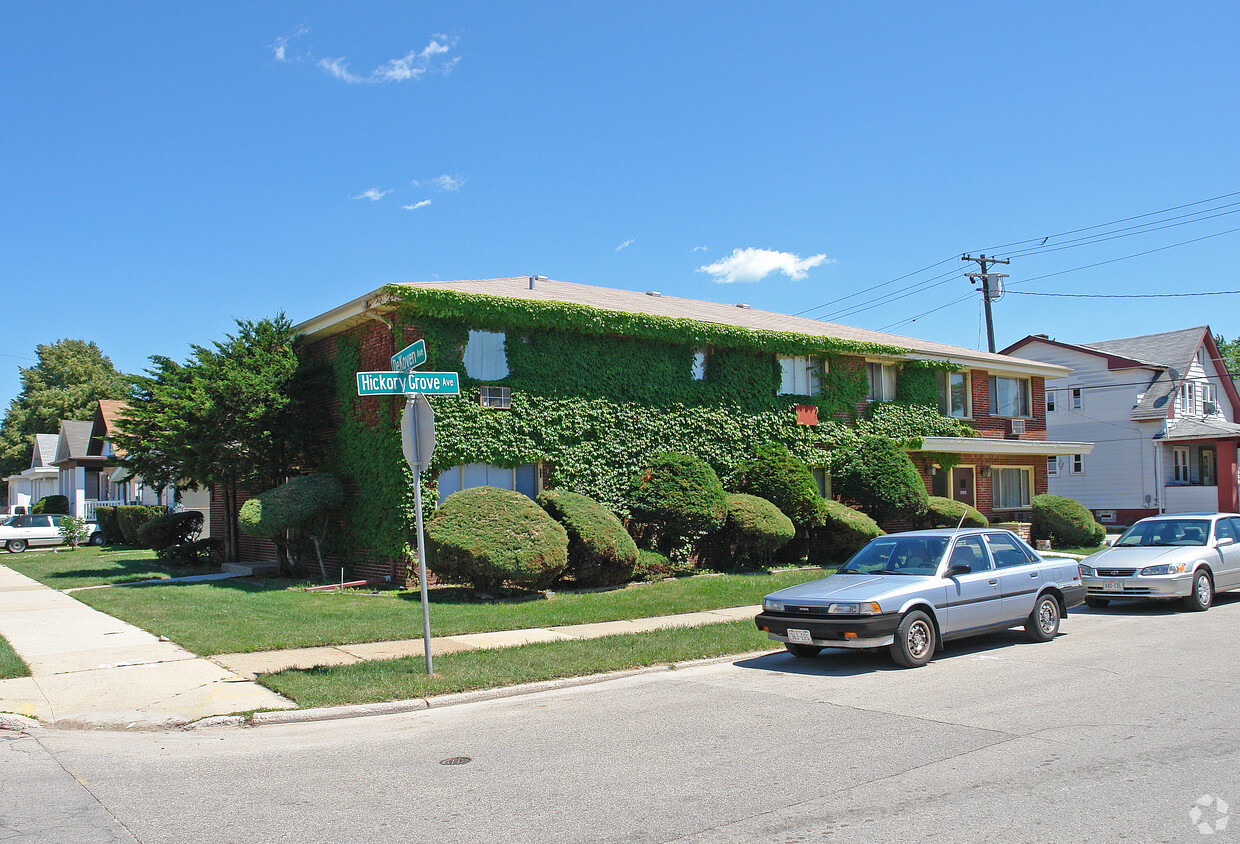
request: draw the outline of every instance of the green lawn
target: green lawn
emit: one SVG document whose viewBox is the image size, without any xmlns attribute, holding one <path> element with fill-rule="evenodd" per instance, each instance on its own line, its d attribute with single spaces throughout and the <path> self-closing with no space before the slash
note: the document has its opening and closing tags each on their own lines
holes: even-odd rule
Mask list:
<svg viewBox="0 0 1240 844">
<path fill-rule="evenodd" d="M 154 552 L 148 550 L 81 547 L 77 549 L 31 550 L 20 554 L 0 553 L 0 563 L 18 572 L 59 590 L 113 583 L 133 582 L 188 575 L 195 572 L 169 566 L 156 558 Z"/>
<path fill-rule="evenodd" d="M 0 680 L 30 676 L 30 670 L 21 658 L 15 653 L 7 640 L 0 636 Z"/>
<path fill-rule="evenodd" d="M 586 640 L 539 643 L 512 648 L 444 654 L 434 657 L 435 675 L 427 677 L 423 656 L 281 672 L 260 676 L 259 682 L 295 701 L 301 708 L 370 703 L 509 686 L 529 682 L 581 676 L 703 658 L 770 650 L 778 647 L 748 620 L 693 628 L 676 628 Z"/>
<path fill-rule="evenodd" d="M 415 638 L 421 637 L 420 599 L 416 591 L 391 591 L 374 595 L 352 591 L 312 593 L 288 585 L 287 581 L 242 578 L 215 582 L 134 586 L 78 592 L 73 596 L 97 609 L 176 642 L 200 655 Z M 672 579 L 601 592 L 564 593 L 501 601 L 478 601 L 466 590 L 455 586 L 430 589 L 432 636 L 438 636 L 629 619 L 760 603 L 766 593 L 825 575 L 820 570 L 751 575 L 725 575 Z"/>
</svg>

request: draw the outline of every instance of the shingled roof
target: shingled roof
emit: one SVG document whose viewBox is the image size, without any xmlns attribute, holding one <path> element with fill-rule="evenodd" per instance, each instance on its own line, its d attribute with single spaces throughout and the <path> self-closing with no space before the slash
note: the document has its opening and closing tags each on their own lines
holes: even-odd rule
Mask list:
<svg viewBox="0 0 1240 844">
<path fill-rule="evenodd" d="M 1208 325 L 1134 337 L 1079 344 L 1083 347 L 1107 354 L 1125 357 L 1157 370 L 1152 380 L 1132 413 L 1132 419 L 1158 419 L 1166 416 L 1166 405 L 1177 388 L 1180 379 L 1188 370 L 1198 349 L 1209 330 Z"/>
</svg>

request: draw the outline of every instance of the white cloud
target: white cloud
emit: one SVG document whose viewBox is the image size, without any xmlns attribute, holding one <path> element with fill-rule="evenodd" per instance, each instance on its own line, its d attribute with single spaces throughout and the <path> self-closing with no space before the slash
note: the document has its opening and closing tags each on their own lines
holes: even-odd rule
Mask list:
<svg viewBox="0 0 1240 844">
<path fill-rule="evenodd" d="M 359 194 L 349 198 L 354 199 L 368 199 L 372 201 L 376 201 L 391 193 L 391 190 L 382 190 L 377 187 L 373 187 Z"/>
<path fill-rule="evenodd" d="M 423 181 L 413 180 L 411 182 L 414 187 L 430 187 L 437 190 L 450 192 L 460 189 L 465 182 L 465 177 L 447 174 L 444 174 L 432 179 Z"/>
<path fill-rule="evenodd" d="M 619 245 L 615 248 L 614 252 L 618 252 L 626 248 L 635 242 L 635 238 L 630 238 Z"/>
<path fill-rule="evenodd" d="M 705 246 L 694 246 L 690 253 L 695 253 L 700 251 L 704 252 L 709 251 L 709 247 Z"/>
<path fill-rule="evenodd" d="M 748 282 L 757 282 L 776 271 L 781 272 L 794 281 L 804 279 L 809 269 L 825 263 L 835 263 L 822 253 L 803 259 L 793 253 L 751 248 L 742 249 L 738 248 L 728 257 L 714 263 L 700 267 L 697 272 L 705 272 L 713 276 L 717 283 Z"/>
<path fill-rule="evenodd" d="M 414 210 L 428 206 L 432 204 L 432 202 L 429 198 L 415 203 L 402 206 L 404 210 Z"/>
<path fill-rule="evenodd" d="M 368 74 L 362 75 L 351 71 L 345 58 L 320 58 L 315 62 L 319 67 L 335 78 L 351 84 L 382 84 L 419 79 L 427 75 L 447 75 L 459 61 L 459 57 L 444 58 L 456 46 L 457 38 L 436 33 L 422 51 L 412 50 L 402 57 L 393 59 L 378 66 Z M 278 39 L 274 47 L 278 60 L 284 60 L 284 51 L 288 38 Z"/>
<path fill-rule="evenodd" d="M 337 59 L 320 59 L 315 63 L 334 77 L 346 82 L 356 84 L 366 82 L 366 78 L 356 75 L 349 70 L 347 63 L 342 57 Z"/>
<path fill-rule="evenodd" d="M 287 50 L 290 42 L 309 32 L 309 28 L 303 25 L 287 34 L 277 37 L 273 43 L 269 45 L 273 51 L 275 60 L 283 62 L 288 60 L 287 55 Z"/>
</svg>

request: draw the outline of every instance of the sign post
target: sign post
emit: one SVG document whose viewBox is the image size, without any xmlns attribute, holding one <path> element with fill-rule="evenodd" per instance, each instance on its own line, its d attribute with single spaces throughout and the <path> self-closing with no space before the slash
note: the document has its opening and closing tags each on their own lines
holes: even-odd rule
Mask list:
<svg viewBox="0 0 1240 844">
<path fill-rule="evenodd" d="M 422 613 L 425 661 L 427 674 L 433 674 L 430 632 L 428 592 L 420 474 L 429 467 L 435 443 L 434 412 L 424 394 L 419 393 L 407 397 L 401 425 L 403 453 L 413 473 L 415 492 L 415 502 L 419 579 Z"/>
</svg>

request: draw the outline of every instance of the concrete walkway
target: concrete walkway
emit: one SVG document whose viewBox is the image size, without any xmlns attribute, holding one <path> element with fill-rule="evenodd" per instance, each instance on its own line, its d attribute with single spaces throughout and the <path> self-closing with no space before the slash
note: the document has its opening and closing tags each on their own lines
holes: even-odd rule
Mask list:
<svg viewBox="0 0 1240 844">
<path fill-rule="evenodd" d="M 100 612 L 62 593 L 0 565 L 0 632 L 31 669 L 32 677 L 0 680 L 0 713 L 16 713 L 50 726 L 109 729 L 155 729 L 182 726 L 207 718 L 257 710 L 294 709 L 296 704 L 254 682 L 256 675 L 292 668 L 306 668 L 424 655 L 423 640 L 417 639 L 199 657 L 177 645 Z M 701 626 L 751 618 L 760 610 L 759 605 L 630 620 L 441 637 L 431 639 L 432 654 L 518 646 L 529 643 L 586 639 L 665 628 Z"/>
</svg>

